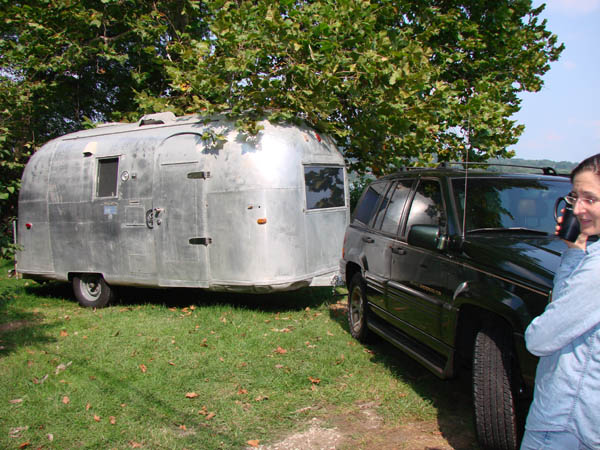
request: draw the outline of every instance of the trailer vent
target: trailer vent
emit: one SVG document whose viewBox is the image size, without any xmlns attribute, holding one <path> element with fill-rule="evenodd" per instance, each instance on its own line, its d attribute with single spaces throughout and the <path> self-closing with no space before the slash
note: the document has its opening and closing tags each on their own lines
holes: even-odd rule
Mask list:
<svg viewBox="0 0 600 450">
<path fill-rule="evenodd" d="M 158 113 L 145 115 L 141 118 L 139 122 L 139 126 L 154 125 L 158 125 L 163 124 L 174 121 L 176 118 L 175 114 L 171 112 L 161 112 L 163 113 Z"/>
<path fill-rule="evenodd" d="M 189 243 L 192 245 L 205 245 L 207 246 L 212 243 L 212 238 L 202 237 L 204 238 L 193 238 L 189 239 Z"/>
</svg>

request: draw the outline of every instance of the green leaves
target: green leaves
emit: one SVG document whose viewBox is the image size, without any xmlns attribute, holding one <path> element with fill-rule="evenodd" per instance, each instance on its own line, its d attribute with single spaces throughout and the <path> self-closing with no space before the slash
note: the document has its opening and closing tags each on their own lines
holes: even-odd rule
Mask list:
<svg viewBox="0 0 600 450">
<path fill-rule="evenodd" d="M 258 133 L 254 123 L 261 115 L 280 120 L 302 120 L 333 137 L 344 150 L 348 161 L 355 169 L 383 174 L 405 164 L 425 164 L 437 159 L 461 159 L 467 147 L 474 157 L 509 156 L 507 146 L 515 143 L 524 128 L 509 119 L 519 108 L 518 92 L 539 90 L 550 62 L 557 59 L 563 48 L 539 20 L 541 8 L 531 9 L 530 3 L 510 0 L 446 2 L 431 0 L 425 2 L 357 0 L 284 1 L 252 0 L 223 1 L 161 0 L 152 3 L 140 0 L 103 0 L 95 3 L 60 0 L 43 4 L 27 0 L 8 4 L 0 11 L 0 116 L 2 159 L 23 165 L 30 151 L 53 137 L 88 126 L 90 121 L 137 120 L 141 114 L 169 110 L 178 114 L 228 112 L 247 132 Z M 19 168 L 0 173 L 0 189 L 15 207 L 16 196 L 4 188 L 20 176 Z"/>
</svg>

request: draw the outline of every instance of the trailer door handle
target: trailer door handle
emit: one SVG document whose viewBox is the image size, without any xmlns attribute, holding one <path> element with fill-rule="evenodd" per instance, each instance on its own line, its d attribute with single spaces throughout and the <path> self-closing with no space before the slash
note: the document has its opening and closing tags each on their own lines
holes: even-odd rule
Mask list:
<svg viewBox="0 0 600 450">
<path fill-rule="evenodd" d="M 364 242 L 369 243 L 373 243 L 374 241 L 371 237 L 365 236 L 363 236 L 362 239 Z"/>
<path fill-rule="evenodd" d="M 146 211 L 146 225 L 149 229 L 153 229 L 154 223 L 154 210 L 152 209 L 150 209 Z"/>
<path fill-rule="evenodd" d="M 391 248 L 392 253 L 399 255 L 404 255 L 406 254 L 406 250 L 404 248 L 398 247 L 391 247 Z"/>
</svg>

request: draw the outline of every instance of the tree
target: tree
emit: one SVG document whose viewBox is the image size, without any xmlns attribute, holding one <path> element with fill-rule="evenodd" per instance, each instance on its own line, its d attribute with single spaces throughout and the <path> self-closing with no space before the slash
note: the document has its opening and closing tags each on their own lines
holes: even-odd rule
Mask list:
<svg viewBox="0 0 600 450">
<path fill-rule="evenodd" d="M 470 160 L 510 156 L 506 146 L 514 144 L 524 129 L 510 118 L 519 108 L 518 92 L 539 90 L 550 62 L 558 58 L 563 48 L 538 18 L 543 7 L 532 9 L 531 0 L 425 0 L 279 0 L 153 0 L 0 0 L 0 124 L 1 132 L 0 198 L 4 218 L 14 206 L 20 171 L 30 152 L 55 136 L 87 126 L 96 121 L 137 120 L 142 113 L 170 110 L 178 114 L 228 112 L 247 132 L 257 132 L 255 119 L 266 116 L 273 120 L 301 120 L 333 137 L 344 151 L 348 161 L 356 170 L 382 174 L 402 165 L 464 158 L 467 152 Z"/>
</svg>

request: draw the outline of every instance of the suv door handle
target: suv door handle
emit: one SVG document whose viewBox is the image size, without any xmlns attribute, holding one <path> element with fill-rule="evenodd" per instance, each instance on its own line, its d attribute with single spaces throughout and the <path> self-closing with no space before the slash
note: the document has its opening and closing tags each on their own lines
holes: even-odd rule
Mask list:
<svg viewBox="0 0 600 450">
<path fill-rule="evenodd" d="M 372 243 L 374 242 L 374 238 L 373 240 L 372 238 L 367 236 L 363 236 L 362 239 L 364 242 L 368 243 Z"/>
<path fill-rule="evenodd" d="M 393 253 L 399 255 L 404 255 L 406 254 L 406 250 L 404 248 L 400 247 L 391 247 L 392 254 Z"/>
</svg>

